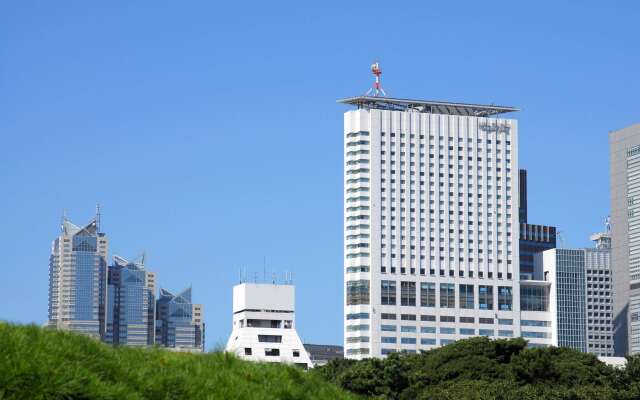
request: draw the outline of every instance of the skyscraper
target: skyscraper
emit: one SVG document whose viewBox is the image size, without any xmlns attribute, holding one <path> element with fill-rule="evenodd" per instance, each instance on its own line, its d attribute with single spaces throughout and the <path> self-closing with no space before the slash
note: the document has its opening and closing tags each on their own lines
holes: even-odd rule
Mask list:
<svg viewBox="0 0 640 400">
<path fill-rule="evenodd" d="M 587 353 L 587 315 L 586 282 L 585 251 L 581 249 L 551 249 L 535 255 L 536 261 L 541 259 L 545 280 L 552 283 L 551 290 L 551 309 L 554 320 L 554 332 L 556 336 L 555 345 L 562 347 L 567 347 Z"/>
<path fill-rule="evenodd" d="M 508 337 L 520 335 L 518 248 L 519 201 L 518 196 L 517 120 L 497 117 L 518 109 L 508 107 L 360 96 L 339 101 L 358 108 L 344 114 L 345 156 L 345 250 L 344 269 L 345 291 L 345 355 L 351 358 L 381 356 L 396 351 L 415 351 L 449 343 L 457 339 L 471 336 Z"/>
<path fill-rule="evenodd" d="M 608 232 L 593 234 L 591 238 L 596 242 L 596 248 L 572 249 L 551 249 L 534 255 L 535 265 L 534 276 L 542 274 L 544 282 L 549 284 L 549 313 L 548 318 L 552 333 L 552 345 L 566 347 L 600 356 L 612 356 L 614 352 L 613 337 L 611 281 L 610 262 L 610 250 L 611 240 Z M 530 281 L 522 281 L 521 297 L 525 297 L 525 285 Z M 522 320 L 523 331 L 526 322 Z"/>
<path fill-rule="evenodd" d="M 155 274 L 145 270 L 144 256 L 130 262 L 116 255 L 112 264 L 108 270 L 108 287 L 106 319 L 106 331 L 105 342 L 117 345 L 142 346 L 153 345 L 155 341 Z"/>
<path fill-rule="evenodd" d="M 556 227 L 528 223 L 527 174 L 526 170 L 520 168 L 519 175 L 519 220 L 520 224 L 519 247 L 519 263 L 520 279 L 526 280 L 533 279 L 534 273 L 534 254 L 556 247 Z"/>
<path fill-rule="evenodd" d="M 49 267 L 49 292 L 48 325 L 53 328 L 70 330 L 98 338 L 103 338 L 105 331 L 104 318 L 105 314 L 106 282 L 108 247 L 108 240 L 104 233 L 100 232 L 98 217 L 83 227 L 76 226 L 65 218 L 62 224 L 61 234 L 52 242 L 52 246 Z"/>
<path fill-rule="evenodd" d="M 640 143 L 640 123 L 609 134 L 610 158 L 611 226 L 612 245 L 611 260 L 613 275 L 613 289 L 614 347 L 616 356 L 623 356 L 629 353 L 634 354 L 640 351 L 640 222 Z"/>
<path fill-rule="evenodd" d="M 587 300 L 587 336 L 588 352 L 601 356 L 614 356 L 613 327 L 613 306 L 611 260 L 611 239 L 610 232 L 606 230 L 591 236 L 591 240 L 595 242 L 596 248 L 585 248 L 585 256 Z"/>
<path fill-rule="evenodd" d="M 160 289 L 160 294 L 156 304 L 156 344 L 166 347 L 178 350 L 191 351 L 204 351 L 204 341 L 205 327 L 203 313 L 203 309 L 201 304 L 193 304 L 191 300 L 191 288 L 189 288 L 175 295 L 165 289 Z"/>
</svg>

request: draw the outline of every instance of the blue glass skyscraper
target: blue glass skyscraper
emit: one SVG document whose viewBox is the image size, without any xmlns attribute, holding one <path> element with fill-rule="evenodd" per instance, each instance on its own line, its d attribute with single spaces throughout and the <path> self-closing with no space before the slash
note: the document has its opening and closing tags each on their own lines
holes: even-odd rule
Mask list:
<svg viewBox="0 0 640 400">
<path fill-rule="evenodd" d="M 191 300 L 191 288 L 189 288 L 175 295 L 165 289 L 161 289 L 157 303 L 156 339 L 156 343 L 163 346 L 188 351 L 204 351 L 204 326 L 202 309 L 202 305 L 198 304 L 193 304 Z"/>
<path fill-rule="evenodd" d="M 61 235 L 53 241 L 49 266 L 49 292 L 48 325 L 58 329 L 67 329 L 98 338 L 103 338 L 105 331 L 104 317 L 105 313 L 106 287 L 106 262 L 108 250 L 108 240 L 104 233 L 100 233 L 99 218 L 94 219 L 88 224 L 83 227 L 76 226 L 65 218 L 62 224 Z"/>
<path fill-rule="evenodd" d="M 105 342 L 117 345 L 142 346 L 154 344 L 155 331 L 154 327 L 155 319 L 155 275 L 145 270 L 144 256 L 131 262 L 119 256 L 115 256 L 113 264 L 108 271 L 108 286 Z"/>
</svg>

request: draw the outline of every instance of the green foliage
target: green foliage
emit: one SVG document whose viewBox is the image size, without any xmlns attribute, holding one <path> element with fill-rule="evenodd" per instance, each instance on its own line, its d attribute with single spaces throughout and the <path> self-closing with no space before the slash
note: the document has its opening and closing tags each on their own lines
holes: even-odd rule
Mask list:
<svg viewBox="0 0 640 400">
<path fill-rule="evenodd" d="M 573 400 L 609 399 L 628 400 L 640 398 L 640 356 L 628 358 L 628 367 L 624 370 L 618 370 L 599 361 L 595 356 L 564 348 L 527 349 L 524 339 L 496 340 L 477 337 L 464 340 L 420 354 L 393 354 L 385 359 L 369 359 L 356 362 L 336 362 L 316 369 L 312 372 L 354 393 L 375 398 L 386 399 L 460 400 L 465 399 L 532 400 L 536 399 Z"/>
<path fill-rule="evenodd" d="M 349 399 L 353 396 L 326 382 L 318 375 L 305 372 L 295 367 L 278 364 L 259 364 L 242 361 L 227 353 L 197 354 L 178 353 L 160 349 L 113 348 L 92 339 L 71 333 L 44 329 L 34 326 L 16 326 L 0 322 L 0 399 L 254 399 Z"/>
</svg>

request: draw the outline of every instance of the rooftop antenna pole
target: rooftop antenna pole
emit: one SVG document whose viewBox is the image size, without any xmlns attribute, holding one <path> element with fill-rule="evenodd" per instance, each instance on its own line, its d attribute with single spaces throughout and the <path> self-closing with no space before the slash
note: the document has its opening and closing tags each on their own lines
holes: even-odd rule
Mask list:
<svg viewBox="0 0 640 400">
<path fill-rule="evenodd" d="M 96 205 L 96 231 L 99 232 L 100 232 L 101 219 L 100 204 L 98 202 Z"/>
<path fill-rule="evenodd" d="M 376 62 L 371 65 L 371 72 L 375 77 L 375 81 L 373 87 L 368 90 L 366 94 L 368 96 L 373 94 L 374 97 L 379 97 L 381 95 L 386 97 L 386 92 L 382 89 L 380 77 L 382 73 L 378 62 Z"/>
<path fill-rule="evenodd" d="M 64 223 L 68 220 L 67 217 L 67 213 L 66 209 L 63 209 L 61 221 L 61 230 L 64 231 Z"/>
</svg>

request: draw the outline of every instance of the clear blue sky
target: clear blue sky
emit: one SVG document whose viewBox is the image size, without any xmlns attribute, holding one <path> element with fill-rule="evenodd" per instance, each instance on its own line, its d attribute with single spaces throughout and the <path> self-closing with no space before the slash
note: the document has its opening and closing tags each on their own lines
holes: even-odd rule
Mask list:
<svg viewBox="0 0 640 400">
<path fill-rule="evenodd" d="M 293 271 L 297 289 L 298 328 L 304 342 L 342 343 L 342 124 L 345 107 L 334 100 L 364 93 L 371 84 L 370 62 L 380 60 L 384 86 L 390 96 L 519 106 L 520 166 L 529 169 L 529 221 L 557 225 L 564 233 L 566 246 L 587 246 L 589 234 L 600 229 L 609 209 L 607 132 L 640 122 L 639 2 L 495 2 L 298 2 L 287 4 L 276 2 L 15 2 L 0 4 L 0 319 L 42 323 L 46 320 L 48 264 L 51 240 L 57 235 L 63 208 L 78 225 L 90 221 L 97 201 L 103 207 L 103 228 L 111 239 L 111 253 L 131 258 L 144 251 L 162 286 L 175 291 L 193 284 L 194 300 L 205 304 L 208 347 L 225 343 L 231 327 L 231 291 L 240 267 L 262 274 L 264 255 L 269 271 Z"/>
</svg>

